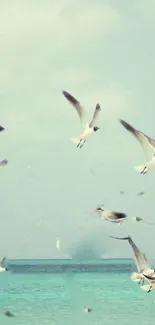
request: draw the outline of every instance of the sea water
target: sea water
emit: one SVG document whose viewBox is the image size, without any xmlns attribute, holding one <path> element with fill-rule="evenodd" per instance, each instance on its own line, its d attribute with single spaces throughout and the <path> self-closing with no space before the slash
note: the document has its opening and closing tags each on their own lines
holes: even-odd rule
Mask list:
<svg viewBox="0 0 155 325">
<path fill-rule="evenodd" d="M 9 271 L 0 274 L 0 325 L 16 324 L 31 325 L 88 325 L 97 325 L 101 324 L 110 325 L 152 325 L 155 321 L 155 290 L 150 293 L 143 292 L 137 283 L 133 283 L 129 277 L 134 268 L 132 260 L 81 261 L 66 260 L 44 261 L 22 261 L 8 261 Z M 10 311 L 15 317 L 9 318 L 4 315 L 4 311 Z M 88 307 L 92 308 L 92 312 L 88 313 L 84 312 L 84 307 Z"/>
</svg>

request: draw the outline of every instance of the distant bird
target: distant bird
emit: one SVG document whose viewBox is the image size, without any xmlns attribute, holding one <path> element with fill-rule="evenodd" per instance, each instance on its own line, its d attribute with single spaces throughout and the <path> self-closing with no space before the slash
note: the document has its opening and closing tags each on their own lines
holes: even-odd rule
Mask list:
<svg viewBox="0 0 155 325">
<path fill-rule="evenodd" d="M 137 282 L 138 282 L 139 285 L 142 281 L 144 285 L 145 276 L 142 274 L 144 273 L 150 276 L 153 276 L 151 275 L 155 274 L 155 270 L 151 268 L 147 261 L 147 259 L 144 253 L 143 254 L 134 242 L 130 236 L 125 237 L 123 238 L 111 236 L 108 237 L 120 240 L 127 240 L 129 243 L 132 249 L 133 250 L 135 263 L 137 267 L 137 271 L 139 272 L 133 272 L 131 275 L 131 277 L 132 281 Z"/>
<path fill-rule="evenodd" d="M 60 241 L 58 237 L 56 240 L 56 247 L 59 251 L 60 247 Z"/>
<path fill-rule="evenodd" d="M 155 223 L 153 222 L 149 222 L 144 219 L 140 217 L 132 217 L 132 219 L 131 217 L 132 221 L 140 222 L 150 225 L 155 225 Z"/>
<path fill-rule="evenodd" d="M 6 311 L 5 313 L 4 311 L 4 315 L 8 317 L 15 317 L 10 311 Z"/>
<path fill-rule="evenodd" d="M 105 220 L 113 223 L 117 223 L 121 225 L 122 223 L 123 222 L 128 218 L 126 214 L 119 212 L 104 210 L 103 205 L 102 205 L 97 208 L 96 207 L 96 212 L 97 210 L 100 214 L 100 217 L 105 219 Z"/>
<path fill-rule="evenodd" d="M 125 129 L 132 133 L 132 135 L 134 135 L 140 143 L 142 145 L 145 156 L 147 160 L 145 164 L 143 164 L 135 166 L 135 169 L 143 175 L 147 173 L 150 169 L 155 168 L 155 140 L 154 140 L 146 135 L 140 131 L 136 129 L 129 124 L 123 120 L 120 119 L 120 123 L 124 126 Z"/>
<path fill-rule="evenodd" d="M 124 191 L 120 191 L 120 195 L 123 195 L 124 193 Z"/>
<path fill-rule="evenodd" d="M 0 262 L 0 272 L 4 272 L 9 270 L 8 269 L 7 267 L 4 267 L 4 262 L 6 261 L 6 257 L 4 257 Z"/>
<path fill-rule="evenodd" d="M 87 116 L 85 110 L 77 99 L 75 99 L 72 95 L 67 92 L 63 90 L 62 92 L 66 99 L 73 105 L 77 112 L 79 116 L 81 124 L 81 131 L 82 133 L 77 137 L 71 139 L 71 141 L 77 144 L 77 148 L 78 147 L 82 148 L 85 143 L 90 136 L 99 129 L 99 127 L 95 125 L 97 119 L 100 111 L 101 111 L 101 108 L 99 104 L 96 105 L 95 111 L 92 119 L 90 123 L 87 120 Z"/>
<path fill-rule="evenodd" d="M 136 195 L 141 196 L 145 194 L 145 192 L 143 191 L 140 192 Z"/>
<path fill-rule="evenodd" d="M 92 310 L 92 308 L 88 307 L 84 307 L 84 311 L 87 312 L 91 312 Z"/>
<path fill-rule="evenodd" d="M 8 160 L 7 159 L 3 159 L 5 160 L 0 161 L 0 166 L 2 167 L 7 165 L 8 164 Z"/>
<path fill-rule="evenodd" d="M 4 127 L 0 126 L 0 132 L 4 131 L 6 129 Z"/>
</svg>

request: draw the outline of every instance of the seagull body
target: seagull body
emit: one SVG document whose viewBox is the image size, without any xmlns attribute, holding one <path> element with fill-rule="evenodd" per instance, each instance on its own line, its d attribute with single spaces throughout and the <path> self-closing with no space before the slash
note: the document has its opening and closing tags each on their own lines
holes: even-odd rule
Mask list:
<svg viewBox="0 0 155 325">
<path fill-rule="evenodd" d="M 120 212 L 116 212 L 112 211 L 104 210 L 102 206 L 99 207 L 95 210 L 98 211 L 99 211 L 101 219 L 103 217 L 105 220 L 113 223 L 117 223 L 121 225 L 124 220 L 126 220 L 128 218 L 126 214 Z"/>
<path fill-rule="evenodd" d="M 98 115 L 101 110 L 101 108 L 99 104 L 96 105 L 95 111 L 92 119 L 90 123 L 87 120 L 87 115 L 84 108 L 82 106 L 79 101 L 66 91 L 62 91 L 62 92 L 65 97 L 73 106 L 76 110 L 79 116 L 81 124 L 81 129 L 82 133 L 77 137 L 71 139 L 71 141 L 72 141 L 78 145 L 76 146 L 82 148 L 85 143 L 90 136 L 100 128 L 97 126 L 95 126 L 96 121 L 98 117 Z"/>
<path fill-rule="evenodd" d="M 4 272 L 8 270 L 7 268 L 3 266 L 6 259 L 5 256 L 0 262 L 0 272 Z"/>
<path fill-rule="evenodd" d="M 133 241 L 131 237 L 129 236 L 123 238 L 110 236 L 109 237 L 120 240 L 128 240 L 129 243 L 132 248 L 134 254 L 134 258 L 136 266 L 137 266 L 137 271 L 139 272 L 133 272 L 131 275 L 131 277 L 132 281 L 140 283 L 142 280 L 144 284 L 145 276 L 142 274 L 144 273 L 149 276 L 151 276 L 155 274 L 155 270 L 151 268 L 147 261 L 147 259 L 144 253 L 143 254 Z"/>
<path fill-rule="evenodd" d="M 135 169 L 143 175 L 147 173 L 150 169 L 155 168 L 155 140 L 152 139 L 142 132 L 136 129 L 129 124 L 123 120 L 120 120 L 120 122 L 124 127 L 127 130 L 135 136 L 140 143 L 143 149 L 146 159 L 147 160 L 145 164 L 143 164 L 135 166 Z"/>
<path fill-rule="evenodd" d="M 144 272 L 143 275 L 150 284 L 151 285 L 143 285 L 141 286 L 142 290 L 149 292 L 148 293 L 152 291 L 152 289 L 155 289 L 155 277 L 150 276 L 145 274 Z"/>
</svg>

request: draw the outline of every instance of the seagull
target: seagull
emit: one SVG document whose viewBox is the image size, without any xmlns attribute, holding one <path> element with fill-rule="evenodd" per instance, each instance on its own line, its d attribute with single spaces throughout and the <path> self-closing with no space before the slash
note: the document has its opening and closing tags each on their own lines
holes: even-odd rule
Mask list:
<svg viewBox="0 0 155 325">
<path fill-rule="evenodd" d="M 141 196 L 145 194 L 145 192 L 143 191 L 140 192 L 136 195 Z"/>
<path fill-rule="evenodd" d="M 87 140 L 92 134 L 100 129 L 98 126 L 95 126 L 96 121 L 98 117 L 98 115 L 101 110 L 101 108 L 99 104 L 96 105 L 94 114 L 92 119 L 90 123 L 87 120 L 87 115 L 84 108 L 83 107 L 77 99 L 75 99 L 72 95 L 67 92 L 63 90 L 62 92 L 66 99 L 73 105 L 77 112 L 79 116 L 81 124 L 81 131 L 82 133 L 77 137 L 71 139 L 71 141 L 77 144 L 77 148 L 82 148 L 83 146 Z"/>
<path fill-rule="evenodd" d="M 8 160 L 7 159 L 3 159 L 5 160 L 0 161 L 0 166 L 2 166 L 2 167 L 7 165 L 8 164 Z"/>
<path fill-rule="evenodd" d="M 103 217 L 105 220 L 113 223 L 118 223 L 120 226 L 123 222 L 123 221 L 127 219 L 128 218 L 126 214 L 120 212 L 116 212 L 112 211 L 104 210 L 103 205 L 102 205 L 95 209 L 97 210 L 95 211 L 99 211 L 101 219 Z"/>
<path fill-rule="evenodd" d="M 84 310 L 86 312 L 91 312 L 92 310 L 93 309 L 89 307 L 85 307 Z"/>
<path fill-rule="evenodd" d="M 134 255 L 134 259 L 137 267 L 137 271 L 139 272 L 133 272 L 131 275 L 131 277 L 132 281 L 137 282 L 140 284 L 142 280 L 143 285 L 144 284 L 145 276 L 142 274 L 144 273 L 150 275 L 148 276 L 153 276 L 151 275 L 155 274 L 155 270 L 150 268 L 150 266 L 147 261 L 147 259 L 144 253 L 143 254 L 133 241 L 131 237 L 132 236 L 128 236 L 123 238 L 111 236 L 108 237 L 120 240 L 128 240 L 129 243 L 132 248 Z"/>
<path fill-rule="evenodd" d="M 153 222 L 144 221 L 146 220 L 140 217 L 132 217 L 132 221 L 140 222 L 150 225 L 155 225 L 155 223 Z"/>
<path fill-rule="evenodd" d="M 144 220 L 146 219 L 137 216 L 135 217 L 129 218 L 127 214 L 121 212 L 117 212 L 113 211 L 104 210 L 103 205 L 102 205 L 97 208 L 96 209 L 97 212 L 99 212 L 101 218 L 114 223 L 118 223 L 120 226 L 125 220 L 129 219 L 127 220 L 135 222 L 141 222 L 150 225 L 155 225 L 155 223 L 153 222 L 149 222 Z"/>
<path fill-rule="evenodd" d="M 60 242 L 59 238 L 56 238 L 56 247 L 59 251 L 60 247 Z"/>
<path fill-rule="evenodd" d="M 7 267 L 3 267 L 4 262 L 6 261 L 6 257 L 4 257 L 0 262 L 0 272 L 8 271 L 8 268 Z"/>
<path fill-rule="evenodd" d="M 136 129 L 129 124 L 123 120 L 120 119 L 120 122 L 124 127 L 125 128 L 135 136 L 140 143 L 143 148 L 144 153 L 147 160 L 145 164 L 143 164 L 135 166 L 135 169 L 143 175 L 147 173 L 150 169 L 155 168 L 155 140 L 154 140 L 146 135 L 140 131 Z"/>
<path fill-rule="evenodd" d="M 142 290 L 149 292 L 148 293 L 152 291 L 152 289 L 155 289 L 155 278 L 150 276 L 143 273 L 143 276 L 147 279 L 150 284 L 151 285 L 143 285 L 141 286 Z"/>
<path fill-rule="evenodd" d="M 4 311 L 4 315 L 8 317 L 14 317 L 14 313 L 13 315 L 10 311 L 6 311 L 5 313 Z"/>
</svg>

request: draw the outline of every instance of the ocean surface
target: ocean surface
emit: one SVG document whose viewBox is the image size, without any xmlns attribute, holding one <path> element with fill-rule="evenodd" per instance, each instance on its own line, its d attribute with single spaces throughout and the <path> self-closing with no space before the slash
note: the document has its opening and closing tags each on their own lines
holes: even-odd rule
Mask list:
<svg viewBox="0 0 155 325">
<path fill-rule="evenodd" d="M 9 268 L 9 272 L 0 273 L 0 325 L 17 324 L 34 325 L 88 325 L 98 324 L 111 325 L 153 325 L 155 321 L 155 289 L 150 293 L 143 292 L 137 284 L 133 283 L 130 279 L 130 273 L 136 269 L 132 260 L 113 260 L 85 261 L 61 260 L 11 260 L 7 262 Z M 9 311 L 16 316 L 10 319 L 4 315 L 4 311 Z M 84 312 L 84 306 L 90 306 L 93 310 L 89 313 Z"/>
</svg>

